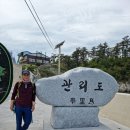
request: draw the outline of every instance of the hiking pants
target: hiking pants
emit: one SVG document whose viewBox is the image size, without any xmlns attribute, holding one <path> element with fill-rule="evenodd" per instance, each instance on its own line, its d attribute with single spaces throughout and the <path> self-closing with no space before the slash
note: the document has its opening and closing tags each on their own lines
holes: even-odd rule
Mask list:
<svg viewBox="0 0 130 130">
<path fill-rule="evenodd" d="M 16 114 L 16 130 L 27 130 L 32 120 L 32 113 L 31 108 L 23 107 L 16 106 L 15 110 Z M 24 123 L 22 127 L 22 120 L 23 118 Z"/>
</svg>

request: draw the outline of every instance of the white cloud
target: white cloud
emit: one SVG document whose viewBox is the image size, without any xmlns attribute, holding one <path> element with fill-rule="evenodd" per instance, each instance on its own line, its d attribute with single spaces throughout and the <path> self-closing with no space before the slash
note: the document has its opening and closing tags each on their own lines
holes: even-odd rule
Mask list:
<svg viewBox="0 0 130 130">
<path fill-rule="evenodd" d="M 126 35 L 130 35 L 130 13 L 129 15 L 130 10 L 129 6 L 130 2 L 129 0 L 110 0 L 108 1 L 102 0 L 46 0 L 48 1 L 42 0 L 37 0 L 39 1 L 32 0 L 36 10 L 40 17 L 48 34 L 54 45 L 54 46 L 58 43 L 64 40 L 66 41 L 62 48 L 62 52 L 66 54 L 70 54 L 78 47 L 84 47 L 90 49 L 94 46 L 98 45 L 98 44 L 106 41 L 110 46 L 114 46 L 114 44 L 120 41 L 122 37 Z M 1 18 L 0 23 L 0 42 L 4 43 L 7 47 L 9 49 L 16 53 L 20 51 L 27 50 L 34 52 L 39 50 L 44 52 L 43 53 L 47 52 L 48 56 L 49 55 L 54 52 L 52 50 L 41 33 L 39 29 L 27 7 L 24 0 L 11 0 L 10 2 L 7 0 L 0 0 L 0 14 Z"/>
</svg>

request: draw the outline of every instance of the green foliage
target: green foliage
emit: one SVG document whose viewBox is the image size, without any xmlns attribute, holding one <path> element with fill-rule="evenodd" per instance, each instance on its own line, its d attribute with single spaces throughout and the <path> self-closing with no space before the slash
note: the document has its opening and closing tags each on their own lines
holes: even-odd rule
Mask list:
<svg viewBox="0 0 130 130">
<path fill-rule="evenodd" d="M 26 69 L 32 72 L 33 73 L 36 71 L 37 67 L 38 66 L 30 64 L 26 64 L 22 66 L 22 70 L 26 70 Z"/>
<path fill-rule="evenodd" d="M 0 66 L 0 82 L 1 80 L 1 76 L 4 76 L 5 74 L 5 68 L 4 68 Z"/>
<path fill-rule="evenodd" d="M 106 72 L 115 77 L 117 81 L 126 83 L 124 82 L 130 81 L 130 43 L 129 45 L 130 41 L 129 36 L 127 36 L 122 39 L 124 40 L 117 44 L 116 45 L 116 46 L 112 48 L 109 48 L 108 44 L 106 42 L 102 44 L 101 42 L 98 46 L 92 48 L 91 51 L 87 51 L 86 47 L 80 48 L 80 47 L 75 50 L 72 54 L 71 56 L 64 56 L 62 62 L 61 66 L 62 70 L 66 71 L 73 68 L 81 66 L 85 67 L 98 68 Z"/>
<path fill-rule="evenodd" d="M 54 66 L 41 66 L 39 67 L 35 65 L 29 64 L 24 65 L 22 66 L 22 70 L 25 70 L 26 69 L 30 71 L 35 74 L 36 74 L 36 73 L 38 69 L 38 73 L 39 72 L 41 77 L 47 77 L 54 76 L 57 72 L 57 68 Z"/>
<path fill-rule="evenodd" d="M 0 66 L 0 76 L 4 76 L 5 72 L 4 73 L 5 70 L 6 69 Z"/>
<path fill-rule="evenodd" d="M 51 71 L 45 69 L 40 71 L 40 76 L 43 77 L 48 77 L 56 75 Z"/>
<path fill-rule="evenodd" d="M 54 70 L 58 70 L 56 69 L 51 66 L 42 66 L 39 68 L 38 69 L 41 77 L 48 77 L 56 75 L 55 73 L 57 72 Z"/>
</svg>

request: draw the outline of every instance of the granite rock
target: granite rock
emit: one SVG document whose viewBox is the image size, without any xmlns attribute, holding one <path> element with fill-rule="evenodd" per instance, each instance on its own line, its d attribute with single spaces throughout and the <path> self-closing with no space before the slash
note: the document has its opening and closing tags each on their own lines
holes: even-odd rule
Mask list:
<svg viewBox="0 0 130 130">
<path fill-rule="evenodd" d="M 36 83 L 36 90 L 38 99 L 43 102 L 50 105 L 55 106 L 102 106 L 106 104 L 113 98 L 115 94 L 118 90 L 118 85 L 116 81 L 112 76 L 105 72 L 101 70 L 93 68 L 78 67 L 78 68 L 73 69 L 68 71 L 65 73 L 60 75 L 47 78 L 43 78 L 38 80 Z"/>
<path fill-rule="evenodd" d="M 52 127 L 57 129 L 62 128 L 62 129 L 67 128 L 73 128 L 90 127 L 95 127 L 99 126 L 99 121 L 98 116 L 99 108 L 97 107 L 54 107 L 52 108 L 51 123 Z"/>
</svg>

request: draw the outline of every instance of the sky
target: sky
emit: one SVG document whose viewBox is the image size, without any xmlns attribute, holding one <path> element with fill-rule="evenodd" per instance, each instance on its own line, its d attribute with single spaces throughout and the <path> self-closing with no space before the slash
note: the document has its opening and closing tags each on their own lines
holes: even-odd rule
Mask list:
<svg viewBox="0 0 130 130">
<path fill-rule="evenodd" d="M 67 55 L 71 55 L 73 51 L 75 51 L 77 47 L 86 47 L 89 51 L 93 46 L 97 46 L 101 43 L 107 42 L 110 47 L 113 47 L 117 43 L 121 41 L 124 36 L 129 35 L 130 37 L 130 0 L 31 0 L 45 28 L 54 47 L 59 43 L 65 40 L 64 44 L 61 48 L 63 54 Z M 12 51 L 15 58 L 19 52 L 24 51 L 29 51 L 33 53 L 37 51 L 41 52 L 50 56 L 54 53 L 58 53 L 58 50 L 54 51 L 49 45 L 39 29 L 24 0 L 0 0 L 0 42 L 4 44 L 9 51 Z"/>
</svg>

